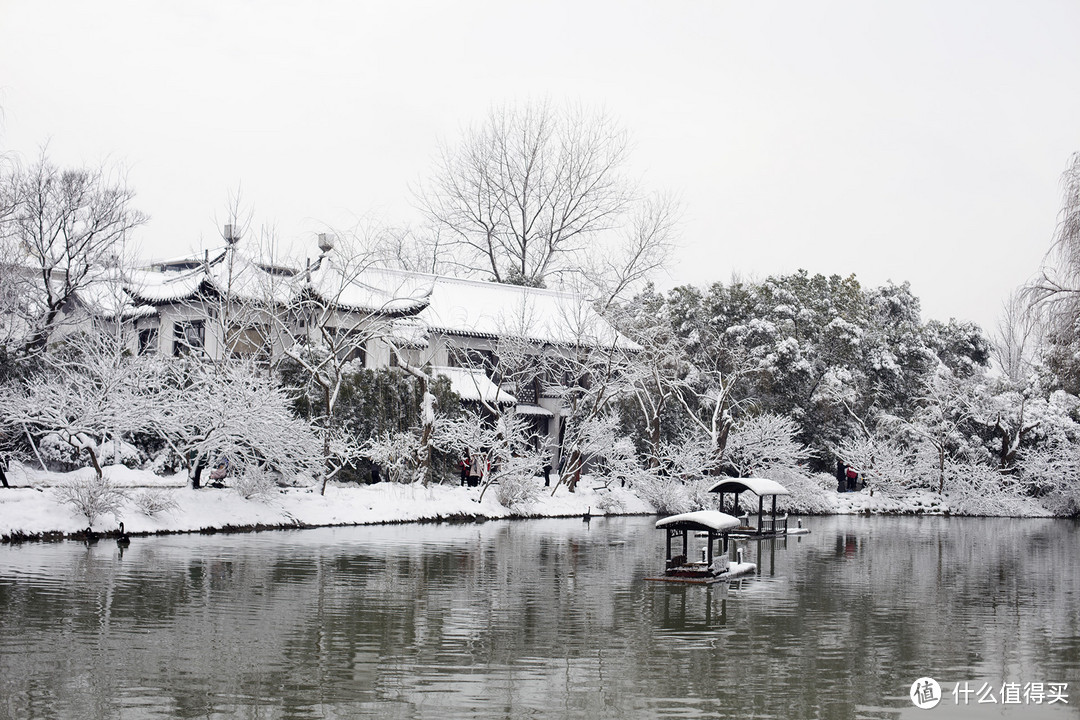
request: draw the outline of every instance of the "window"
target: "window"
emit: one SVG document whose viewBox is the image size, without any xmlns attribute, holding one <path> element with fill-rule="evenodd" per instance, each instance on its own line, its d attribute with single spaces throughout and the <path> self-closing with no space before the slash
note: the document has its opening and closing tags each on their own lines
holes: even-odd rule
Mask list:
<svg viewBox="0 0 1080 720">
<path fill-rule="evenodd" d="M 227 336 L 227 341 L 233 358 L 254 358 L 261 361 L 267 361 L 270 356 L 270 344 L 268 340 L 269 332 L 267 328 L 260 326 L 232 326 Z"/>
<path fill-rule="evenodd" d="M 203 320 L 174 323 L 173 356 L 180 356 L 190 354 L 200 355 L 203 351 L 205 334 Z"/>
<path fill-rule="evenodd" d="M 138 331 L 138 355 L 149 355 L 156 354 L 158 350 L 158 328 L 145 328 Z"/>
</svg>

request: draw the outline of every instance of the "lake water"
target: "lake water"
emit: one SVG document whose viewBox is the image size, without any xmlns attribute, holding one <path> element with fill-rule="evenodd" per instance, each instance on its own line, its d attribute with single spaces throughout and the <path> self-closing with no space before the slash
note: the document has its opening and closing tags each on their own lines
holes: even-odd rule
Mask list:
<svg viewBox="0 0 1080 720">
<path fill-rule="evenodd" d="M 646 581 L 663 566 L 663 534 L 652 529 L 654 518 L 511 521 L 458 525 L 402 525 L 229 535 L 137 537 L 122 554 L 114 541 L 0 546 L 0 718 L 757 718 L 1080 717 L 1080 529 L 1072 520 L 853 517 L 809 518 L 810 536 L 746 545 L 746 559 L 759 563 L 759 573 L 729 585 L 684 586 Z M 1067 683 L 1068 703 L 1001 703 L 1005 693 L 1032 683 Z M 932 711 L 915 708 L 907 693 L 921 675 L 938 679 L 945 697 Z M 952 690 L 965 681 L 973 692 L 965 706 Z"/>
</svg>

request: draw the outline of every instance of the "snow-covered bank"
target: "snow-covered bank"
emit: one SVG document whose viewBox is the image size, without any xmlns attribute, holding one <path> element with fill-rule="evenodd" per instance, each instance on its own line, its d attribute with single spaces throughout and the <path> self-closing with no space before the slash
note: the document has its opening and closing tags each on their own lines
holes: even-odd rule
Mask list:
<svg viewBox="0 0 1080 720">
<path fill-rule="evenodd" d="M 570 517 L 583 515 L 654 514 L 655 507 L 629 490 L 619 487 L 604 488 L 602 483 L 585 477 L 574 494 L 562 486 L 553 493 L 536 477 L 536 498 L 523 509 L 512 510 L 499 502 L 496 488 L 489 488 L 480 501 L 481 489 L 447 485 L 382 483 L 368 486 L 329 486 L 324 496 L 311 487 L 281 488 L 263 498 L 245 499 L 233 488 L 191 490 L 183 475 L 160 477 L 149 471 L 113 466 L 105 469 L 111 483 L 129 495 L 116 513 L 101 514 L 91 526 L 94 532 L 112 532 L 122 520 L 128 533 L 192 532 L 252 528 L 323 526 L 426 521 L 482 520 L 516 517 Z M 807 514 L 878 514 L 997 515 L 1019 517 L 1045 517 L 1051 514 L 1034 500 L 1011 497 L 989 499 L 936 494 L 925 490 L 909 491 L 901 495 L 862 490 L 845 494 L 822 488 L 813 496 L 813 508 L 799 508 Z M 14 462 L 8 477 L 13 487 L 0 490 L 0 535 L 6 540 L 23 537 L 73 535 L 87 529 L 87 518 L 59 499 L 56 488 L 70 478 L 90 472 L 86 469 L 69 473 L 45 472 Z M 170 508 L 150 515 L 140 509 L 136 496 L 150 490 L 170 500 Z M 754 515 L 754 510 L 749 502 L 743 507 Z"/>
<path fill-rule="evenodd" d="M 328 486 L 324 496 L 311 488 L 283 488 L 262 499 L 246 499 L 230 488 L 191 490 L 182 476 L 158 477 L 151 473 L 117 466 L 105 469 L 112 483 L 133 495 L 143 488 L 158 488 L 175 502 L 174 508 L 149 516 L 140 511 L 134 502 L 125 502 L 118 514 L 106 514 L 96 519 L 91 528 L 96 532 L 114 531 L 122 520 L 128 533 L 188 532 L 257 526 L 319 526 L 469 519 L 494 519 L 525 516 L 546 517 L 616 514 L 652 514 L 655 509 L 630 492 L 617 486 L 607 490 L 584 478 L 574 494 L 561 486 L 554 494 L 537 478 L 539 494 L 524 513 L 515 513 L 498 502 L 494 488 L 489 488 L 480 502 L 481 488 L 439 485 L 384 483 L 367 486 Z M 87 529 L 87 517 L 59 500 L 53 488 L 73 473 L 47 473 L 14 463 L 9 479 L 15 487 L 0 491 L 0 534 L 6 538 L 54 533 L 73 534 Z"/>
<path fill-rule="evenodd" d="M 854 492 L 832 493 L 833 509 L 831 514 L 933 515 L 1031 517 L 1053 517 L 1052 513 L 1033 499 L 1007 496 L 992 498 L 984 498 L 936 493 L 925 490 L 912 490 L 900 495 L 891 495 L 876 491 L 872 496 L 869 490 L 861 490 Z"/>
</svg>

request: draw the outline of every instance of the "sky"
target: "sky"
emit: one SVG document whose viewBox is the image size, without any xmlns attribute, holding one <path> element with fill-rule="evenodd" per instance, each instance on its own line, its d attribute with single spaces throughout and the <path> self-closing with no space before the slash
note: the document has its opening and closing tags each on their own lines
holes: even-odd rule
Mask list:
<svg viewBox="0 0 1080 720">
<path fill-rule="evenodd" d="M 44 145 L 57 164 L 121 168 L 140 209 L 152 216 L 135 238 L 145 259 L 173 256 L 217 243 L 229 196 L 239 192 L 258 225 L 272 225 L 285 243 L 314 250 L 316 233 L 359 223 L 414 224 L 419 220 L 412 192 L 430 177 L 440 142 L 450 145 L 496 105 L 546 100 L 601 109 L 617 120 L 633 139 L 627 170 L 643 187 L 672 193 L 682 201 L 679 247 L 660 288 L 793 272 L 856 275 L 865 286 L 908 281 L 922 301 L 924 318 L 972 320 L 991 330 L 1009 293 L 1037 273 L 1053 238 L 1061 197 L 1060 176 L 1080 144 L 1080 4 L 1072 0 L 741 1 L 400 1 L 326 0 L 317 4 L 279 1 L 0 0 L 0 152 L 33 162 Z"/>
</svg>

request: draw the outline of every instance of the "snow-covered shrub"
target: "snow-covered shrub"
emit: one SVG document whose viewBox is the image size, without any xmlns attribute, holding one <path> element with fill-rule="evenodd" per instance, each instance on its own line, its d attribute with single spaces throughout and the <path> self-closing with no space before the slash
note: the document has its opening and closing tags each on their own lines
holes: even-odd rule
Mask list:
<svg viewBox="0 0 1080 720">
<path fill-rule="evenodd" d="M 89 462 L 85 454 L 64 440 L 57 433 L 49 433 L 40 438 L 37 448 L 42 459 L 51 470 L 63 472 L 74 470 L 86 466 Z"/>
<path fill-rule="evenodd" d="M 114 486 L 107 473 L 99 478 L 96 474 L 84 472 L 63 481 L 56 487 L 55 492 L 58 501 L 71 506 L 86 518 L 91 525 L 100 516 L 107 513 L 119 517 L 118 512 L 128 497 L 126 493 Z"/>
<path fill-rule="evenodd" d="M 621 514 L 625 509 L 625 504 L 620 496 L 610 492 L 600 494 L 596 504 L 597 510 L 602 514 Z"/>
<path fill-rule="evenodd" d="M 713 463 L 714 454 L 711 442 L 707 437 L 698 434 L 685 436 L 673 443 L 662 442 L 658 449 L 658 458 L 661 466 L 668 475 L 673 478 L 705 477 L 709 468 Z"/>
<path fill-rule="evenodd" d="M 496 499 L 515 514 L 522 515 L 528 514 L 530 506 L 536 501 L 540 494 L 540 488 L 534 477 L 520 475 L 503 475 L 499 480 L 496 489 Z"/>
<path fill-rule="evenodd" d="M 717 476 L 706 475 L 702 477 L 690 480 L 686 480 L 684 484 L 686 493 L 693 510 L 719 509 L 719 494 L 710 492 L 709 489 L 724 478 Z"/>
<path fill-rule="evenodd" d="M 149 517 L 174 510 L 178 508 L 178 504 L 170 492 L 158 489 L 149 489 L 141 492 L 135 495 L 132 500 L 134 505 L 140 512 Z"/>
<path fill-rule="evenodd" d="M 415 478 L 416 460 L 420 445 L 420 439 L 414 431 L 404 431 L 392 433 L 387 432 L 377 437 L 369 439 L 364 445 L 364 454 L 380 467 L 384 478 L 390 482 L 409 483 Z"/>
<path fill-rule="evenodd" d="M 1027 496 L 1018 477 L 1011 474 L 1004 474 L 996 467 L 983 463 L 947 462 L 945 469 L 948 500 L 953 512 L 963 515 L 1025 517 L 1049 515 L 1046 509 L 1033 498 Z"/>
<path fill-rule="evenodd" d="M 870 438 L 845 439 L 836 451 L 846 465 L 855 469 L 862 477 L 865 487 L 888 492 L 894 492 L 911 488 L 917 481 L 913 468 L 912 454 L 905 446 L 888 437 L 876 436 Z"/>
<path fill-rule="evenodd" d="M 175 474 L 183 469 L 184 465 L 183 460 L 170 448 L 166 447 L 157 452 L 153 457 L 149 465 L 149 469 L 156 475 L 161 476 Z"/>
<path fill-rule="evenodd" d="M 109 439 L 102 442 L 98 447 L 97 451 L 99 462 L 103 465 L 121 464 L 130 468 L 137 468 L 142 462 L 141 452 L 133 445 L 120 439 Z"/>
<path fill-rule="evenodd" d="M 1021 477 L 1026 493 L 1035 496 L 1048 511 L 1057 516 L 1075 516 L 1080 514 L 1080 445 L 1071 442 L 1056 443 L 1050 447 L 1025 452 L 1021 458 Z"/>
<path fill-rule="evenodd" d="M 634 488 L 638 496 L 654 507 L 659 514 L 675 514 L 692 511 L 700 508 L 694 506 L 688 495 L 686 486 L 679 481 L 671 478 L 648 475 L 641 478 L 637 481 Z"/>
<path fill-rule="evenodd" d="M 277 489 L 276 481 L 271 473 L 262 468 L 254 467 L 248 467 L 232 481 L 232 486 L 239 495 L 245 499 L 251 499 L 264 500 L 269 498 Z"/>
<path fill-rule="evenodd" d="M 790 494 L 778 496 L 777 504 L 778 512 L 801 514 L 825 514 L 835 511 L 832 499 L 836 483 L 833 475 L 825 474 L 809 477 L 801 473 L 772 470 L 769 477 L 779 482 L 787 488 Z"/>
</svg>

